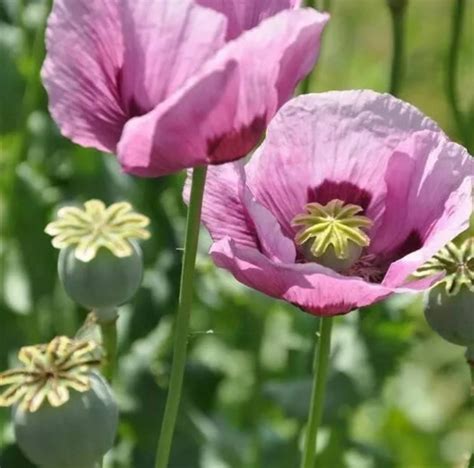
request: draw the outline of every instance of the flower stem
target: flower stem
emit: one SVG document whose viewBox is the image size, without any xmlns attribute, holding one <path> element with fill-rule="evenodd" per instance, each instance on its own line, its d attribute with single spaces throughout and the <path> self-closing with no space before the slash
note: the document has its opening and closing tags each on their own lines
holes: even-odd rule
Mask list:
<svg viewBox="0 0 474 468">
<path fill-rule="evenodd" d="M 311 90 L 311 85 L 314 71 L 314 67 L 301 83 L 300 92 L 300 94 L 308 94 Z M 316 0 L 306 0 L 304 3 L 305 6 L 310 8 L 319 9 L 324 9 L 323 4 L 319 5 L 319 2 Z M 329 1 L 325 0 L 326 5 L 326 1 L 329 5 Z"/>
<path fill-rule="evenodd" d="M 393 96 L 398 96 L 400 91 L 401 81 L 403 77 L 404 69 L 404 43 L 405 13 L 407 0 L 387 0 L 391 14 L 392 26 L 392 39 L 393 43 L 392 50 L 392 57 L 390 78 L 389 91 Z"/>
<path fill-rule="evenodd" d="M 301 466 L 301 468 L 314 468 L 318 428 L 320 424 L 322 417 L 325 389 L 327 373 L 329 365 L 329 360 L 333 317 L 322 317 L 320 320 L 319 339 L 315 350 L 313 368 L 313 385 L 312 389 L 309 413 L 309 418 L 307 424 L 304 451 Z"/>
<path fill-rule="evenodd" d="M 459 101 L 457 87 L 457 80 L 459 57 L 460 44 L 463 26 L 463 20 L 465 9 L 465 0 L 455 0 L 453 5 L 452 24 L 450 45 L 448 55 L 448 59 L 446 88 L 447 96 L 459 134 L 464 145 L 469 148 L 469 132 L 465 124 L 463 115 L 459 105 Z"/>
<path fill-rule="evenodd" d="M 471 384 L 470 391 L 470 397 L 469 407 L 471 410 L 474 409 L 474 346 L 468 346 L 465 355 L 467 363 L 470 369 Z M 472 446 L 471 449 L 472 450 L 471 455 L 469 459 L 467 468 L 474 468 L 474 446 Z"/>
<path fill-rule="evenodd" d="M 103 373 L 109 382 L 111 382 L 114 376 L 116 364 L 117 356 L 117 334 L 116 319 L 111 321 L 103 322 L 99 322 L 101 330 L 103 347 L 105 351 L 106 357 L 105 363 L 103 369 Z"/>
<path fill-rule="evenodd" d="M 186 360 L 189 325 L 193 294 L 194 273 L 199 235 L 201 211 L 207 167 L 198 167 L 193 170 L 191 191 L 187 221 L 183 265 L 181 275 L 179 302 L 176 320 L 173 357 L 168 393 L 157 451 L 155 468 L 167 468 L 170 452 L 179 406 Z"/>
<path fill-rule="evenodd" d="M 474 364 L 472 363 L 470 363 L 470 367 L 471 383 L 471 387 L 470 392 L 471 398 L 473 398 L 474 400 Z"/>
</svg>

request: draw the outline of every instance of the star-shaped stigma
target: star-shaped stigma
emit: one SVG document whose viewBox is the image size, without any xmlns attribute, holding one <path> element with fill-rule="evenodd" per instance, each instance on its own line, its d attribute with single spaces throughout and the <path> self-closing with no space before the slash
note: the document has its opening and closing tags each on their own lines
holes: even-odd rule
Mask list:
<svg viewBox="0 0 474 468">
<path fill-rule="evenodd" d="M 343 259 L 350 257 L 351 244 L 360 247 L 365 247 L 369 245 L 370 239 L 362 229 L 369 229 L 372 225 L 372 221 L 365 216 L 358 214 L 363 211 L 361 207 L 353 204 L 347 204 L 336 198 L 324 206 L 318 203 L 310 203 L 305 206 L 305 213 L 296 216 L 292 221 L 293 226 L 302 228 L 295 237 L 295 242 L 299 245 L 304 245 L 308 243 L 311 254 L 315 257 L 321 257 L 332 245 L 336 258 Z"/>
<path fill-rule="evenodd" d="M 151 235 L 146 228 L 149 224 L 149 219 L 144 215 L 134 212 L 132 206 L 126 202 L 115 203 L 107 207 L 100 200 L 89 200 L 84 205 L 84 209 L 76 207 L 64 207 L 58 211 L 57 220 L 47 225 L 45 229 L 46 233 L 54 237 L 52 243 L 55 248 L 62 249 L 75 245 L 75 257 L 84 262 L 90 262 L 96 255 L 98 250 L 103 247 L 109 250 L 117 257 L 126 257 L 134 253 L 130 240 L 135 239 L 148 239 Z"/>
<path fill-rule="evenodd" d="M 464 284 L 470 292 L 474 292 L 474 236 L 467 239 L 458 247 L 455 243 L 451 242 L 442 249 L 427 262 L 416 271 L 415 276 L 419 278 L 433 276 L 442 273 L 446 274 L 441 281 L 445 286 L 447 294 L 452 295 L 458 294 Z"/>
<path fill-rule="evenodd" d="M 94 341 L 73 340 L 62 336 L 55 338 L 48 344 L 24 347 L 20 350 L 18 357 L 23 367 L 0 373 L 0 386 L 9 386 L 0 395 L 0 406 L 7 407 L 19 404 L 24 411 L 36 412 L 47 400 L 52 407 L 59 407 L 68 401 L 70 396 L 70 389 L 80 392 L 85 392 L 91 389 L 91 372 L 101 365 L 100 349 Z"/>
</svg>

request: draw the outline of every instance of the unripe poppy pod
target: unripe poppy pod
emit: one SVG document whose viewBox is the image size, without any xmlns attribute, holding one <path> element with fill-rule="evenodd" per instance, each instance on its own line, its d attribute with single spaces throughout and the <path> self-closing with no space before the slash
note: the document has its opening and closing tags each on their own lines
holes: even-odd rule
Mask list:
<svg viewBox="0 0 474 468">
<path fill-rule="evenodd" d="M 147 228 L 150 220 L 144 215 L 134 212 L 131 205 L 126 202 L 118 202 L 107 207 L 101 200 L 88 200 L 81 208 L 72 206 L 59 209 L 56 220 L 46 226 L 45 232 L 53 237 L 53 246 L 61 250 L 58 263 L 59 276 L 68 294 L 78 303 L 88 308 L 99 309 L 110 309 L 125 303 L 135 294 L 141 283 L 143 272 L 142 253 L 136 239 L 147 239 L 151 236 Z"/>
<path fill-rule="evenodd" d="M 449 295 L 446 291 L 445 284 L 440 284 L 427 293 L 425 300 L 425 306 L 424 310 L 426 319 L 433 330 L 446 340 L 455 344 L 468 347 L 474 345 L 474 294 L 467 287 L 463 287 L 456 295 Z"/>
<path fill-rule="evenodd" d="M 58 268 L 60 278 L 68 295 L 77 302 L 87 308 L 98 309 L 116 307 L 130 300 L 137 291 L 141 283 L 143 274 L 143 263 L 141 251 L 138 243 L 131 241 L 133 252 L 130 256 L 119 258 L 108 250 L 102 248 L 90 262 L 84 262 L 76 258 L 74 248 L 67 248 L 62 250 L 59 257 Z"/>
<path fill-rule="evenodd" d="M 61 336 L 53 339 L 50 343 L 23 347 L 18 354 L 18 360 L 23 366 L 0 373 L 0 386 L 8 387 L 0 394 L 0 407 L 11 407 L 16 438 L 18 444 L 29 460 L 39 467 L 48 468 L 95 468 L 107 451 L 112 447 L 118 423 L 118 408 L 109 386 L 97 371 L 102 361 L 102 352 L 97 343 L 91 340 L 79 340 Z"/>
<path fill-rule="evenodd" d="M 20 405 L 15 406 L 13 410 L 13 419 L 16 438 L 18 445 L 30 461 L 41 467 L 48 468 L 94 468 L 113 444 L 118 423 L 118 411 L 116 402 L 107 383 L 99 374 L 95 373 L 91 375 L 91 389 L 85 393 L 72 392 L 68 401 L 59 407 L 54 407 L 48 404 L 44 404 L 35 412 L 29 412 Z"/>
</svg>

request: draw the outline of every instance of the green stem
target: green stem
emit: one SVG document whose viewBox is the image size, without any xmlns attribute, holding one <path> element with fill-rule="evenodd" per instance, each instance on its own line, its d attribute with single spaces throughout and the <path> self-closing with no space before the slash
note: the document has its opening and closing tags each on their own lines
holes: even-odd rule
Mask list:
<svg viewBox="0 0 474 468">
<path fill-rule="evenodd" d="M 256 314 L 250 317 L 252 321 L 252 327 L 255 331 L 252 345 L 255 362 L 255 366 L 253 392 L 249 407 L 249 413 L 252 419 L 251 456 L 249 466 L 253 468 L 260 468 L 262 465 L 262 442 L 260 432 L 260 427 L 262 420 L 262 411 L 264 404 L 262 393 L 263 380 L 264 378 L 261 360 L 261 350 L 265 325 L 263 318 L 260 314 Z"/>
<path fill-rule="evenodd" d="M 304 451 L 301 466 L 301 468 L 314 468 L 316 451 L 317 438 L 318 428 L 321 422 L 322 417 L 326 380 L 329 364 L 332 325 L 333 321 L 333 317 L 321 317 L 320 322 L 319 338 L 315 350 L 313 372 L 313 384 L 309 412 L 309 416 L 306 431 Z"/>
<path fill-rule="evenodd" d="M 456 125 L 463 144 L 467 147 L 470 139 L 469 132 L 465 125 L 464 118 L 459 105 L 459 100 L 457 86 L 457 81 L 460 45 L 463 26 L 463 20 L 465 9 L 465 0 L 455 0 L 453 8 L 452 19 L 451 40 L 448 55 L 448 59 L 446 88 L 447 96 Z"/>
<path fill-rule="evenodd" d="M 474 398 L 474 364 L 472 363 L 468 364 L 470 365 L 471 383 L 471 397 Z"/>
<path fill-rule="evenodd" d="M 331 9 L 331 0 L 323 0 L 322 10 L 326 12 L 329 12 Z"/>
<path fill-rule="evenodd" d="M 474 409 L 474 346 L 468 346 L 465 355 L 467 364 L 470 369 L 471 382 L 470 393 L 470 397 L 469 406 L 470 410 Z M 470 459 L 469 460 L 467 468 L 474 468 L 474 446 L 470 449 L 472 450 Z"/>
<path fill-rule="evenodd" d="M 179 301 L 175 327 L 173 358 L 167 399 L 157 451 L 155 468 L 167 468 L 180 401 L 186 360 L 189 326 L 194 286 L 194 273 L 199 235 L 201 211 L 207 168 L 203 166 L 193 169 L 191 193 L 188 212 L 183 264 L 181 275 Z"/>
<path fill-rule="evenodd" d="M 331 0 L 319 0 L 321 1 L 313 0 L 307 0 L 304 2 L 305 6 L 323 11 L 329 12 L 330 10 Z M 311 84 L 314 74 L 314 68 L 306 77 L 301 84 L 300 90 L 300 94 L 308 94 L 311 90 Z"/>
<path fill-rule="evenodd" d="M 389 92 L 394 96 L 399 96 L 400 88 L 404 72 L 404 43 L 405 13 L 407 0 L 387 0 L 391 14 L 392 26 L 392 57 L 390 77 Z"/>
<path fill-rule="evenodd" d="M 103 373 L 109 382 L 112 382 L 115 372 L 117 357 L 117 332 L 116 319 L 111 321 L 103 322 L 99 322 L 101 330 L 103 347 L 105 351 L 106 356 L 105 363 L 103 369 Z"/>
</svg>

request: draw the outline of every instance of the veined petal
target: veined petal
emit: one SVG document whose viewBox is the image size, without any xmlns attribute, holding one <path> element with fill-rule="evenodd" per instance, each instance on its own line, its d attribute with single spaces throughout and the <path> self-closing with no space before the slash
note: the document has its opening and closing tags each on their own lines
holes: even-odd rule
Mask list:
<svg viewBox="0 0 474 468">
<path fill-rule="evenodd" d="M 106 151 L 113 152 L 120 136 L 125 117 L 117 87 L 117 78 L 122 66 L 123 54 L 122 28 L 120 21 L 117 0 L 56 0 L 49 18 L 46 39 L 47 54 L 42 71 L 42 78 L 49 95 L 49 108 L 63 135 L 82 145 Z"/>
<path fill-rule="evenodd" d="M 225 43 L 226 18 L 217 12 L 199 5 L 191 0 L 121 0 L 119 4 L 124 36 L 124 64 L 121 79 L 121 87 L 122 95 L 131 117 L 138 111 L 142 114 L 151 110 L 181 87 L 188 78 L 196 74 L 202 67 Z"/>
<path fill-rule="evenodd" d="M 329 16 L 311 10 L 286 10 L 264 21 L 257 27 L 243 34 L 223 47 L 212 60 L 208 62 L 202 74 L 188 81 L 184 87 L 148 114 L 127 122 L 118 149 L 119 158 L 126 171 L 140 176 L 157 176 L 198 165 L 223 163 L 244 157 L 258 142 L 268 122 L 282 103 L 289 98 L 297 83 L 313 66 L 318 53 L 320 36 Z M 265 55 L 265 61 L 260 60 Z"/>
<path fill-rule="evenodd" d="M 318 202 L 324 205 L 336 198 L 363 207 L 367 216 L 374 221 L 381 216 L 386 189 L 384 179 L 388 160 L 397 144 L 418 129 L 431 129 L 439 132 L 437 125 L 412 106 L 389 95 L 366 90 L 340 91 L 300 96 L 292 100 L 282 108 L 269 126 L 264 144 L 257 150 L 246 168 L 249 187 L 256 199 L 275 215 L 289 237 L 295 234 L 290 221 L 300 213 L 308 202 Z"/>
<path fill-rule="evenodd" d="M 235 72 L 237 67 L 236 62 L 227 62 L 224 68 L 213 70 L 198 80 L 194 80 L 188 87 L 182 89 L 166 101 L 144 116 L 131 119 L 125 126 L 118 148 L 118 155 L 122 166 L 126 172 L 145 177 L 156 177 L 205 163 L 209 145 L 215 137 L 221 134 L 221 127 L 230 128 L 237 104 L 239 77 Z"/>
<path fill-rule="evenodd" d="M 373 233 L 373 242 L 369 250 L 381 256 L 387 256 L 389 261 L 393 261 L 384 280 L 384 284 L 398 286 L 419 267 L 469 226 L 469 218 L 473 211 L 472 192 L 474 181 L 474 161 L 464 148 L 447 140 L 444 136 L 433 132 L 418 132 L 397 147 L 389 162 L 386 175 L 387 195 L 384 214 L 380 225 Z M 419 245 L 407 246 L 407 240 L 415 236 L 419 241 Z"/>
<path fill-rule="evenodd" d="M 368 283 L 358 278 L 342 276 L 329 269 L 315 263 L 299 264 L 284 264 L 273 262 L 255 249 L 237 245 L 228 237 L 212 245 L 211 254 L 216 265 L 230 271 L 238 281 L 272 297 L 283 299 L 298 306 L 307 312 L 317 315 L 334 315 L 347 313 L 356 308 L 370 304 L 383 299 L 392 293 L 392 289 L 380 285 Z"/>
<path fill-rule="evenodd" d="M 227 28 L 227 40 L 234 39 L 247 30 L 254 28 L 263 20 L 274 15 L 283 10 L 298 7 L 300 6 L 300 0 L 252 0 L 248 1 L 234 0 L 198 0 L 198 3 L 222 13 L 226 16 L 228 21 Z"/>
<path fill-rule="evenodd" d="M 243 195 L 245 188 L 245 177 L 242 163 L 238 162 L 208 168 L 202 210 L 202 221 L 208 229 L 213 240 L 217 241 L 228 235 L 238 244 L 257 248 L 258 239 L 255 227 L 243 202 Z M 189 203 L 191 184 L 191 176 L 189 172 L 183 193 L 185 203 Z"/>
<path fill-rule="evenodd" d="M 206 184 L 202 212 L 202 219 L 215 242 L 229 235 L 237 244 L 261 250 L 268 256 L 276 261 L 291 262 L 295 260 L 295 248 L 291 240 L 284 237 L 278 224 L 272 215 L 263 207 L 257 204 L 246 187 L 242 162 L 237 162 L 209 168 Z M 190 184 L 190 177 L 188 176 L 183 194 L 185 201 L 189 202 Z"/>
<path fill-rule="evenodd" d="M 401 288 L 396 289 L 379 284 L 369 283 L 357 277 L 344 276 L 315 263 L 297 264 L 288 264 L 274 262 L 257 250 L 251 247 L 238 245 L 227 237 L 215 243 L 211 249 L 211 254 L 216 265 L 227 270 L 240 282 L 248 286 L 272 297 L 285 300 L 312 314 L 323 316 L 343 314 L 347 313 L 354 309 L 372 304 L 385 298 L 394 293 L 417 293 L 421 290 L 428 288 L 436 279 L 428 278 L 410 283 Z"/>
</svg>

